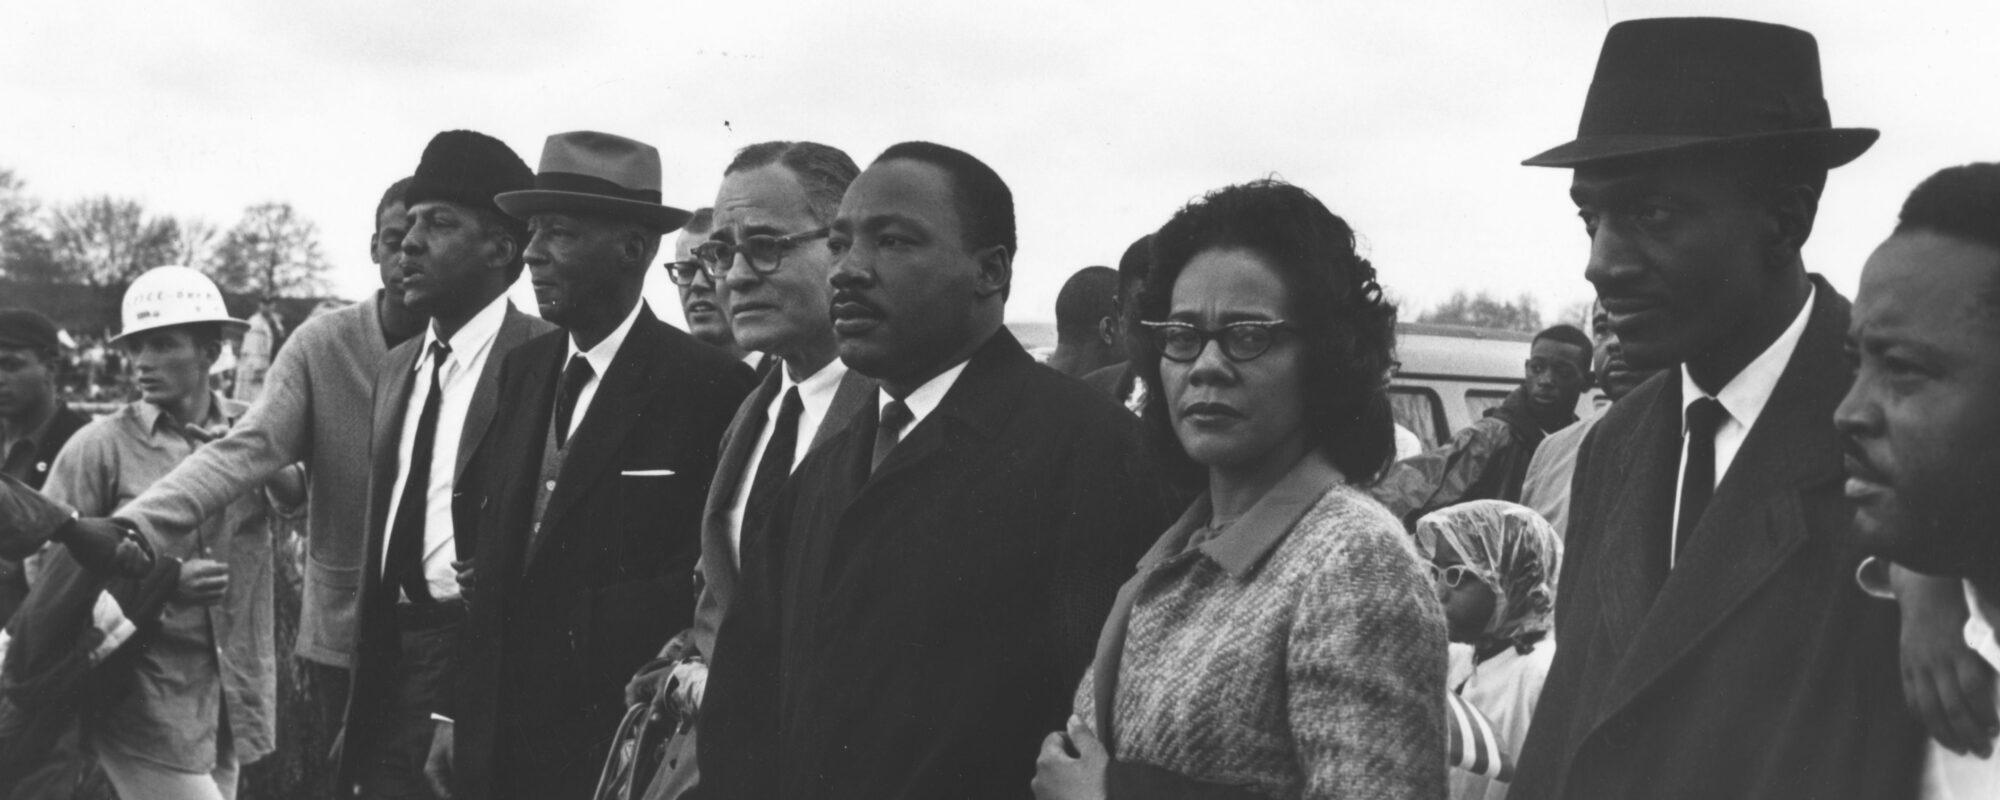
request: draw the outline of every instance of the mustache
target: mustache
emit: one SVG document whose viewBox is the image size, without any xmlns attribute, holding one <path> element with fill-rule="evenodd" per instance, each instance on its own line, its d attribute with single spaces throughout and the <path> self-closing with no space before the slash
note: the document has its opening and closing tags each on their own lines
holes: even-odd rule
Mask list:
<svg viewBox="0 0 2000 800">
<path fill-rule="evenodd" d="M 1846 471 L 1850 476 L 1877 483 L 1886 483 L 1886 477 L 1856 442 L 1849 438 L 1843 443 L 1844 464 Z"/>
<path fill-rule="evenodd" d="M 831 306 L 836 308 L 843 305 L 851 305 L 860 307 L 876 315 L 882 315 L 883 313 L 879 306 L 870 301 L 859 293 L 852 290 L 836 290 L 832 299 Z"/>
</svg>

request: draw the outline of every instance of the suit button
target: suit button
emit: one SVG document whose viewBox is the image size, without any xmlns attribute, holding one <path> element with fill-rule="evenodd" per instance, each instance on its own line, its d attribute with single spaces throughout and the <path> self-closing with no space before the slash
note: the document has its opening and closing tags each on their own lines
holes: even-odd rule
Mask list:
<svg viewBox="0 0 2000 800">
<path fill-rule="evenodd" d="M 550 491 L 554 490 L 556 486 L 556 482 L 554 480 L 550 480 L 545 482 L 545 489 Z"/>
<path fill-rule="evenodd" d="M 1624 713 L 1615 718 L 1606 727 L 1606 742 L 1615 749 L 1627 749 L 1635 744 L 1638 736 L 1639 723 L 1631 713 Z"/>
</svg>

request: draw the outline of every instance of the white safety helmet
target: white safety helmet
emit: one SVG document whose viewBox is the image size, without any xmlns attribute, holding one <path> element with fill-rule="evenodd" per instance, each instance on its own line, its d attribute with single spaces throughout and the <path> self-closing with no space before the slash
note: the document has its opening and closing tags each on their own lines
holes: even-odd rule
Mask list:
<svg viewBox="0 0 2000 800">
<path fill-rule="evenodd" d="M 247 323 L 229 316 L 220 292 L 212 281 L 197 270 L 184 266 L 162 266 L 148 270 L 133 281 L 123 296 L 121 333 L 111 341 L 115 344 L 136 333 L 173 326 L 201 323 L 216 323 L 228 331 L 240 332 L 248 328 Z"/>
</svg>

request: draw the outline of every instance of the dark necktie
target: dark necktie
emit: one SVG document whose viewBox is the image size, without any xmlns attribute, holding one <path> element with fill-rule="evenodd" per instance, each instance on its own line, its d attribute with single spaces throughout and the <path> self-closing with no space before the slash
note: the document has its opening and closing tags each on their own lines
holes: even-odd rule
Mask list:
<svg viewBox="0 0 2000 800">
<path fill-rule="evenodd" d="M 785 394 L 768 443 L 761 456 L 744 509 L 739 536 L 739 550 L 742 572 L 746 574 L 753 569 L 761 568 L 765 538 L 759 533 L 768 519 L 777 494 L 790 474 L 797 443 L 803 404 L 797 387 L 792 387 Z"/>
<path fill-rule="evenodd" d="M 566 446 L 576 405 L 582 391 L 594 375 L 594 371 L 585 357 L 580 353 L 572 356 L 562 376 L 555 421 L 555 436 L 559 448 Z"/>
<path fill-rule="evenodd" d="M 429 386 L 418 420 L 410 457 L 405 473 L 405 481 L 390 534 L 384 580 L 386 584 L 400 587 L 404 596 L 414 603 L 432 602 L 423 565 L 428 493 L 430 485 L 435 435 L 441 404 L 440 375 L 450 348 L 440 340 L 431 345 L 432 364 Z"/>
<path fill-rule="evenodd" d="M 902 400 L 893 400 L 882 408 L 875 440 L 871 468 L 871 472 L 878 469 L 891 451 L 900 440 L 903 430 L 913 419 L 913 414 Z"/>
<path fill-rule="evenodd" d="M 1729 417 L 1721 402 L 1709 397 L 1702 397 L 1689 405 L 1686 412 L 1687 454 L 1681 484 L 1681 492 L 1675 536 L 1670 550 L 1669 564 L 1674 564 L 1679 550 L 1685 549 L 1713 494 L 1716 481 L 1716 459 L 1715 438 L 1721 423 Z"/>
</svg>

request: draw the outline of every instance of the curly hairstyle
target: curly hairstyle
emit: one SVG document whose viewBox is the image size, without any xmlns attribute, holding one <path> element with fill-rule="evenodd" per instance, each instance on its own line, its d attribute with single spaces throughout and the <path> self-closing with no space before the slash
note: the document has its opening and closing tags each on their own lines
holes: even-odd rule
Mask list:
<svg viewBox="0 0 2000 800">
<path fill-rule="evenodd" d="M 1139 298 L 1139 320 L 1160 321 L 1169 316 L 1173 285 L 1190 261 L 1205 250 L 1240 249 L 1255 253 L 1278 272 L 1290 295 L 1294 319 L 1306 347 L 1303 382 L 1307 436 L 1353 483 L 1373 483 L 1390 464 L 1394 453 L 1393 419 L 1385 388 L 1394 349 L 1396 307 L 1384 297 L 1373 266 L 1356 252 L 1356 235 L 1350 226 L 1306 190 L 1274 178 L 1216 189 L 1179 210 L 1151 239 L 1151 268 Z M 1149 446 L 1167 473 L 1186 485 L 1198 485 L 1206 472 L 1188 456 L 1173 430 L 1161 382 L 1160 355 L 1151 337 L 1136 337 L 1134 367 L 1148 389 L 1142 416 Z"/>
</svg>

